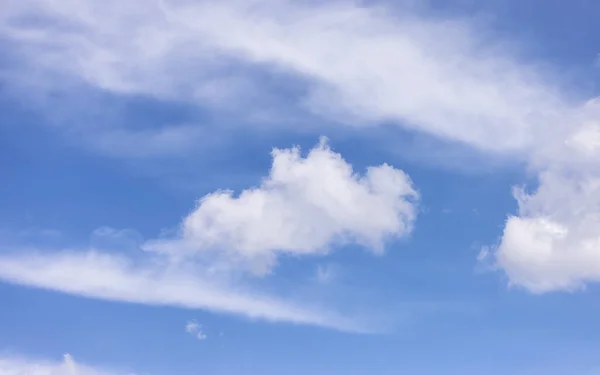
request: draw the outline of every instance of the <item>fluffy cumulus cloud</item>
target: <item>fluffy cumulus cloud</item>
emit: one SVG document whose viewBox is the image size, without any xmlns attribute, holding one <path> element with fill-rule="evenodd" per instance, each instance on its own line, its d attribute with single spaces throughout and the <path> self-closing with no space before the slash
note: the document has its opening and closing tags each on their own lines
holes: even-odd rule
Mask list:
<svg viewBox="0 0 600 375">
<path fill-rule="evenodd" d="M 540 293 L 558 290 L 571 291 L 583 288 L 587 282 L 600 282 L 600 185 L 600 115 L 600 106 L 598 100 L 591 100 L 583 106 L 580 112 L 571 119 L 572 129 L 562 137 L 562 142 L 554 147 L 554 153 L 546 153 L 547 144 L 540 145 L 538 154 L 532 160 L 531 165 L 538 170 L 538 186 L 531 194 L 520 188 L 515 190 L 515 197 L 519 204 L 518 216 L 509 216 L 499 245 L 494 249 L 495 265 L 504 270 L 511 284 L 523 287 L 535 293 Z"/>
<path fill-rule="evenodd" d="M 303 158 L 298 148 L 273 150 L 273 164 L 269 174 L 258 187 L 245 190 L 236 197 L 229 191 L 218 191 L 202 198 L 197 207 L 183 222 L 180 235 L 176 238 L 152 240 L 140 245 L 147 251 L 135 259 L 97 250 L 50 252 L 7 252 L 0 254 L 0 280 L 93 298 L 156 305 L 170 305 L 202 309 L 263 319 L 321 326 L 356 332 L 367 330 L 363 324 L 345 316 L 266 296 L 232 282 L 232 274 L 250 265 L 256 273 L 263 274 L 273 268 L 278 253 L 301 255 L 325 254 L 334 247 L 346 244 L 357 244 L 377 253 L 383 251 L 386 240 L 409 235 L 416 216 L 418 196 L 406 174 L 386 164 L 367 168 L 363 176 L 354 172 L 352 166 L 338 154 L 332 151 L 323 140 Z M 93 233 L 97 243 L 107 245 L 107 239 L 118 240 L 119 246 L 134 246 L 142 240 L 129 231 L 100 228 Z M 198 337 L 205 336 L 198 330 Z"/>
<path fill-rule="evenodd" d="M 409 178 L 405 173 L 386 164 L 368 168 L 363 176 L 355 172 L 350 164 L 327 146 L 324 139 L 303 158 L 299 148 L 273 150 L 273 163 L 269 174 L 258 187 L 245 190 L 235 197 L 232 191 L 220 191 L 207 195 L 200 200 L 198 206 L 183 222 L 180 236 L 175 239 L 154 241 L 146 244 L 147 249 L 176 255 L 201 253 L 213 250 L 226 253 L 234 258 L 248 259 L 263 272 L 272 266 L 277 253 L 286 253 L 302 255 L 327 253 L 332 246 L 349 243 L 359 244 L 377 253 L 383 251 L 385 241 L 390 238 L 406 236 L 410 232 L 417 213 L 416 204 L 418 196 Z"/>
<path fill-rule="evenodd" d="M 71 355 L 65 354 L 62 362 L 57 362 L 27 359 L 20 357 L 14 357 L 0 356 L 0 374 L 5 375 L 126 375 L 123 372 L 118 373 L 116 372 L 99 369 L 76 363 Z M 127 375 L 133 375 L 131 372 Z"/>
<path fill-rule="evenodd" d="M 535 292 L 544 292 L 554 290 L 572 290 L 580 288 L 588 281 L 600 281 L 600 203 L 600 176 L 584 173 L 580 176 L 573 176 L 572 173 L 582 173 L 577 171 L 570 171 L 569 175 L 553 172 L 541 173 L 539 189 L 533 194 L 529 195 L 521 191 L 516 194 L 519 204 L 519 216 L 512 216 L 508 219 L 501 242 L 496 254 L 498 265 L 506 271 L 511 283 L 523 286 Z"/>
</svg>

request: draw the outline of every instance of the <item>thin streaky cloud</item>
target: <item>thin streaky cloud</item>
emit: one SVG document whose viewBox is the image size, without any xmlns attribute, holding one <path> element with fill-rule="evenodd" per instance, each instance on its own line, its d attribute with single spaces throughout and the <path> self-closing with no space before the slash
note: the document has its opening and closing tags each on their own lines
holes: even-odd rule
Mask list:
<svg viewBox="0 0 600 375">
<path fill-rule="evenodd" d="M 211 277 L 200 277 L 198 273 L 183 269 L 176 269 L 148 264 L 137 264 L 124 257 L 92 251 L 45 253 L 22 252 L 0 255 L 0 280 L 10 283 L 55 291 L 90 298 L 150 305 L 168 305 L 191 309 L 199 309 L 274 322 L 284 322 L 325 327 L 350 332 L 368 332 L 360 324 L 349 318 L 288 302 L 249 291 L 243 291 L 239 286 L 234 288 L 216 283 Z"/>
</svg>

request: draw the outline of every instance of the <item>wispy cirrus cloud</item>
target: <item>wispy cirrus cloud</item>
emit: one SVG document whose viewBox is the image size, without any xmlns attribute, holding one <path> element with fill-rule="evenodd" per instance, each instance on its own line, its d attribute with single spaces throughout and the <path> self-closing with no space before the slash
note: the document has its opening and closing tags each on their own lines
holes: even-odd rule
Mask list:
<svg viewBox="0 0 600 375">
<path fill-rule="evenodd" d="M 352 332 L 360 332 L 368 329 L 350 318 L 295 302 L 288 302 L 276 297 L 272 297 L 237 285 L 229 285 L 203 269 L 188 265 L 184 267 L 170 267 L 166 265 L 154 264 L 149 260 L 141 263 L 125 257 L 97 251 L 78 250 L 51 253 L 40 251 L 23 251 L 16 253 L 3 253 L 0 257 L 0 281 L 49 290 L 90 298 L 150 305 L 168 305 L 191 309 L 198 309 L 275 322 L 284 322 L 319 326 Z"/>
<path fill-rule="evenodd" d="M 544 132 L 544 123 L 555 122 L 570 109 L 571 102 L 557 92 L 555 82 L 538 72 L 535 65 L 522 62 L 507 50 L 502 42 L 486 36 L 469 20 L 443 20 L 420 14 L 400 4 L 395 7 L 366 6 L 348 2 L 316 3 L 245 1 L 203 1 L 105 2 L 101 8 L 91 1 L 57 3 L 38 0 L 26 3 L 11 1 L 4 3 L 0 32 L 5 39 L 14 42 L 13 53 L 20 61 L 20 73 L 10 70 L 10 81 L 32 84 L 35 89 L 55 89 L 65 77 L 110 92 L 129 95 L 135 94 L 200 103 L 244 103 L 238 95 L 266 85 L 253 80 L 253 71 L 268 71 L 293 77 L 303 83 L 305 95 L 290 98 L 306 110 L 339 121 L 367 124 L 391 122 L 438 137 L 497 152 L 526 152 Z M 253 112 L 253 105 L 243 105 L 243 112 Z M 37 72 L 37 79 L 32 80 L 31 70 Z"/>
</svg>

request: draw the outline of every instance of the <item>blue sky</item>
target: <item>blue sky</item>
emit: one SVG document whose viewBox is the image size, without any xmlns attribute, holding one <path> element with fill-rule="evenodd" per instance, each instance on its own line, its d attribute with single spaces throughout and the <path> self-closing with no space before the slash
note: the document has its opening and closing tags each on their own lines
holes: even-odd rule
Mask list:
<svg viewBox="0 0 600 375">
<path fill-rule="evenodd" d="M 6 1 L 0 7 L 0 302 L 0 375 L 321 374 L 600 374 L 598 323 L 600 267 L 600 104 L 598 98 L 600 29 L 594 18 L 600 8 L 594 1 L 396 1 L 335 2 L 243 1 L 58 1 L 36 0 L 28 2 Z"/>
</svg>

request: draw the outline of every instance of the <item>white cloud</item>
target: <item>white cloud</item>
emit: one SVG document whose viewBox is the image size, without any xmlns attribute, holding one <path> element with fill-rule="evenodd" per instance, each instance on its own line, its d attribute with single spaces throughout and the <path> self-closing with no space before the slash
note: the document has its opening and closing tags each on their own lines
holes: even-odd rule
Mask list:
<svg viewBox="0 0 600 375">
<path fill-rule="evenodd" d="M 572 107 L 557 91 L 555 82 L 541 74 L 539 67 L 519 61 L 503 41 L 495 41 L 470 20 L 442 20 L 424 16 L 400 4 L 386 8 L 340 1 L 332 3 L 277 1 L 129 1 L 107 0 L 100 7 L 93 0 L 52 2 L 48 0 L 24 1 L 4 1 L 0 18 L 0 35 L 15 43 L 13 52 L 25 60 L 17 71 L 6 72 L 8 80 L 51 89 L 64 85 L 65 77 L 83 81 L 94 87 L 122 94 L 145 94 L 161 98 L 191 101 L 229 103 L 228 108 L 237 107 L 239 93 L 263 87 L 249 72 L 248 67 L 280 72 L 303 78 L 310 89 L 302 101 L 307 109 L 317 114 L 355 123 L 377 123 L 388 121 L 446 139 L 465 143 L 484 150 L 525 153 L 546 133 L 548 122 L 555 124 Z M 114 145 L 115 137 L 109 143 L 99 139 L 99 147 L 116 147 L 119 151 L 133 148 Z M 175 149 L 169 142 L 188 142 L 187 136 L 173 135 L 165 147 Z M 162 137 L 150 136 L 146 143 L 163 142 Z M 253 110 L 244 103 L 245 111 Z"/>
<path fill-rule="evenodd" d="M 326 254 L 333 246 L 348 243 L 358 243 L 377 253 L 383 252 L 386 239 L 408 235 L 418 212 L 415 206 L 418 196 L 408 176 L 403 172 L 388 165 L 369 167 L 364 176 L 357 174 L 339 154 L 333 152 L 322 139 L 318 146 L 312 149 L 304 159 L 298 148 L 274 150 L 272 168 L 259 187 L 244 190 L 236 198 L 231 191 L 218 191 L 202 198 L 197 207 L 183 222 L 180 237 L 149 242 L 144 246 L 148 250 L 168 253 L 178 257 L 216 250 L 234 259 L 248 260 L 259 273 L 268 271 L 273 265 L 279 252 L 302 255 L 315 254 Z"/>
<path fill-rule="evenodd" d="M 587 282 L 600 282 L 600 175 L 600 165 L 597 161 L 600 156 L 600 102 L 591 99 L 570 121 L 571 129 L 554 143 L 541 143 L 530 164 L 538 171 L 538 185 L 534 193 L 527 193 L 522 189 L 516 189 L 514 194 L 519 204 L 519 215 L 508 217 L 499 245 L 488 251 L 486 258 L 492 256 L 496 266 L 505 272 L 511 285 L 523 287 L 534 293 L 541 293 L 559 290 L 572 291 L 584 288 Z"/>
<path fill-rule="evenodd" d="M 28 359 L 22 357 L 10 356 L 0 356 L 0 374 L 5 375 L 118 375 L 116 374 L 124 375 L 126 373 L 104 370 L 76 363 L 70 354 L 65 354 L 62 362 L 57 362 L 40 360 Z M 127 375 L 133 375 L 131 373 Z"/>
<path fill-rule="evenodd" d="M 541 176 L 539 188 L 532 196 L 517 190 L 516 196 L 519 202 L 519 216 L 512 216 L 508 219 L 501 242 L 496 251 L 497 264 L 506 272 L 512 284 L 523 286 L 534 292 L 545 292 L 555 290 L 575 290 L 583 287 L 586 282 L 600 281 L 600 203 L 600 177 L 583 171 L 577 172 L 570 170 L 568 175 L 556 171 L 544 172 Z M 582 173 L 578 177 L 572 173 Z"/>
<path fill-rule="evenodd" d="M 344 2 L 322 5 L 282 1 L 274 4 L 257 1 L 207 3 L 165 8 L 168 18 L 201 35 L 216 49 L 228 51 L 239 59 L 258 64 L 271 64 L 308 78 L 314 85 L 307 100 L 311 109 L 319 113 L 332 115 L 353 121 L 363 120 L 371 124 L 390 120 L 411 128 L 451 140 L 460 141 L 486 150 L 520 152 L 534 145 L 536 135 L 542 135 L 543 125 L 568 104 L 556 95 L 554 86 L 536 72 L 536 67 L 521 63 L 502 48 L 501 43 L 484 39 L 479 31 L 467 21 L 428 19 L 404 11 L 363 6 Z M 197 23 L 197 14 L 211 14 L 210 18 Z"/>
<path fill-rule="evenodd" d="M 194 333 L 198 331 L 200 327 L 200 326 L 195 320 L 191 320 L 193 321 L 190 321 L 186 324 L 185 329 L 187 333 Z"/>
<path fill-rule="evenodd" d="M 194 336 L 199 340 L 204 340 L 208 338 L 208 336 L 203 332 L 202 327 L 201 325 L 196 322 L 198 321 L 192 320 L 187 323 L 185 327 L 186 332 Z"/>
<path fill-rule="evenodd" d="M 46 253 L 22 251 L 18 253 L 0 253 L 0 280 L 7 282 L 50 290 L 91 298 L 151 305 L 167 305 L 225 313 L 276 322 L 287 322 L 320 326 L 341 330 L 359 332 L 364 330 L 359 323 L 349 318 L 317 309 L 312 309 L 304 304 L 302 306 L 259 294 L 241 286 L 228 284 L 203 269 L 190 264 L 175 266 L 164 264 L 154 259 L 149 259 L 144 262 L 135 262 L 124 257 L 92 251 Z"/>
</svg>

